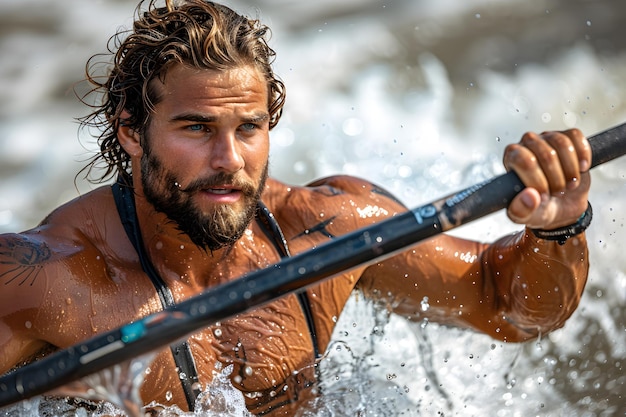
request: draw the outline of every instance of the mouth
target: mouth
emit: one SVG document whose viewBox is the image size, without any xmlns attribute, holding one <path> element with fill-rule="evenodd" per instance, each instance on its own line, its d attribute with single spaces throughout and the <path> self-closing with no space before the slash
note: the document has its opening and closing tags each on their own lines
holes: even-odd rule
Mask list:
<svg viewBox="0 0 626 417">
<path fill-rule="evenodd" d="M 236 190 L 228 188 L 210 188 L 203 190 L 203 191 L 214 194 L 220 195 L 224 195 L 232 193 L 237 191 L 239 190 Z"/>
<path fill-rule="evenodd" d="M 242 195 L 242 189 L 232 186 L 227 186 L 223 185 L 221 186 L 213 186 L 199 189 L 199 195 L 204 197 L 202 199 L 209 199 L 205 200 L 212 203 L 223 204 L 231 204 L 237 202 L 241 199 Z"/>
</svg>

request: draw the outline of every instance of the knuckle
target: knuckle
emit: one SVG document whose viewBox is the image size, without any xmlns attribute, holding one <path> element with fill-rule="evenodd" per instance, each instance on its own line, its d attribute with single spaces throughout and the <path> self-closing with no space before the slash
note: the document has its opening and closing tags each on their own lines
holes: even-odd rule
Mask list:
<svg viewBox="0 0 626 417">
<path fill-rule="evenodd" d="M 557 133 L 555 132 L 547 137 L 547 140 L 552 147 L 557 148 L 564 149 L 572 147 L 572 139 L 568 136 L 564 134 Z"/>
<path fill-rule="evenodd" d="M 523 156 L 526 151 L 525 147 L 519 144 L 510 144 L 506 146 L 504 156 L 504 162 L 506 166 L 517 166 L 524 161 Z"/>
<path fill-rule="evenodd" d="M 566 135 L 573 139 L 582 139 L 584 136 L 581 130 L 577 128 L 572 128 L 562 132 Z"/>
<path fill-rule="evenodd" d="M 527 145 L 535 143 L 539 138 L 537 134 L 533 132 L 527 132 L 522 135 L 522 137 L 520 141 L 521 144 L 527 146 Z"/>
</svg>

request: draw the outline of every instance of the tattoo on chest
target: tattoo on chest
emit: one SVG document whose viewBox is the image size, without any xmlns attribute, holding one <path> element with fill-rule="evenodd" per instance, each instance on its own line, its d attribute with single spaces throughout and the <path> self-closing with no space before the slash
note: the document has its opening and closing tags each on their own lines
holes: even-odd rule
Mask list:
<svg viewBox="0 0 626 417">
<path fill-rule="evenodd" d="M 6 239 L 0 247 L 0 264 L 3 270 L 0 274 L 0 280 L 6 285 L 13 283 L 20 286 L 27 283 L 32 286 L 43 268 L 43 264 L 51 258 L 52 254 L 48 245 L 42 242 L 38 242 L 25 237 L 15 237 Z"/>
<path fill-rule="evenodd" d="M 293 238 L 295 239 L 306 236 L 316 233 L 320 233 L 329 238 L 334 238 L 335 236 L 327 230 L 327 226 L 332 223 L 332 222 L 337 216 L 333 216 L 333 217 L 321 222 L 314 226 L 305 230 Z"/>
<path fill-rule="evenodd" d="M 315 192 L 322 195 L 330 197 L 345 194 L 342 190 L 330 186 L 327 186 L 323 187 L 318 187 L 313 189 L 313 192 Z"/>
</svg>

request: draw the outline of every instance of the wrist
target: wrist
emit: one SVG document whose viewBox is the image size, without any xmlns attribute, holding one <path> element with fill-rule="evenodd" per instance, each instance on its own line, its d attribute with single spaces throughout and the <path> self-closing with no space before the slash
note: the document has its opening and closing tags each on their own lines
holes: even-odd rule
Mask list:
<svg viewBox="0 0 626 417">
<path fill-rule="evenodd" d="M 589 202 L 587 208 L 575 223 L 565 226 L 549 230 L 541 229 L 530 229 L 535 236 L 541 239 L 556 241 L 561 245 L 562 245 L 570 238 L 584 232 L 590 225 L 593 215 L 591 204 Z"/>
</svg>

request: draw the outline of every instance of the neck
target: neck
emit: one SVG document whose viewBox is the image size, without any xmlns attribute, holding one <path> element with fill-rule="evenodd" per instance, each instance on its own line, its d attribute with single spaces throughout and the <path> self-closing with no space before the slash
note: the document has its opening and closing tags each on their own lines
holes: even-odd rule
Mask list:
<svg viewBox="0 0 626 417">
<path fill-rule="evenodd" d="M 189 236 L 179 230 L 177 224 L 162 213 L 157 211 L 147 200 L 141 191 L 141 187 L 135 186 L 134 198 L 136 215 L 144 251 L 156 270 L 163 280 L 170 282 L 196 283 L 200 277 L 196 275 L 201 273 L 204 277 L 208 276 L 207 272 L 213 270 L 232 248 L 227 248 L 211 251 L 198 246 L 192 242 Z"/>
<path fill-rule="evenodd" d="M 135 178 L 135 208 L 144 251 L 162 279 L 170 285 L 182 284 L 197 290 L 219 284 L 250 271 L 250 268 L 263 268 L 279 261 L 280 257 L 256 221 L 250 224 L 241 238 L 231 246 L 212 251 L 198 246 L 185 234 L 178 229 L 177 224 L 162 213 L 157 211 L 144 195 L 140 185 Z"/>
</svg>

